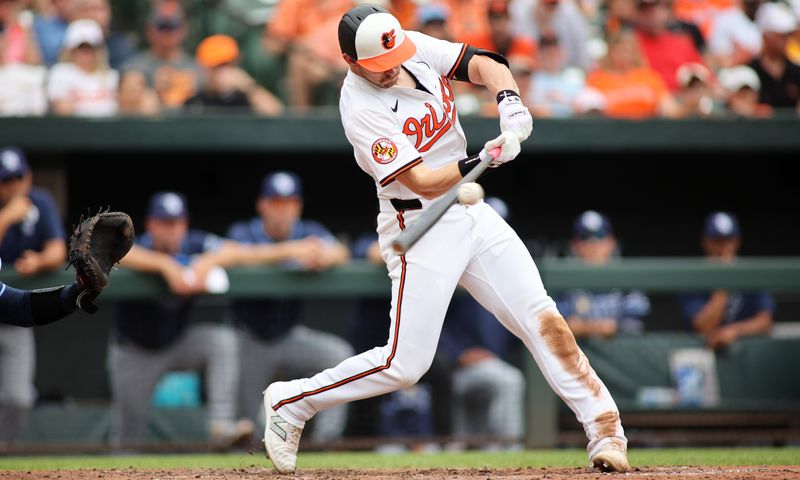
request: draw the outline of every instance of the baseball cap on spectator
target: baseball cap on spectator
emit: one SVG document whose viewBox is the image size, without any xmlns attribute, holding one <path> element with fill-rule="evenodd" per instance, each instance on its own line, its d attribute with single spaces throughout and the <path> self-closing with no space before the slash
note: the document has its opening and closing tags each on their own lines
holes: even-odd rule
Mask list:
<svg viewBox="0 0 800 480">
<path fill-rule="evenodd" d="M 239 56 L 239 49 L 235 40 L 230 36 L 218 34 L 205 38 L 199 45 L 196 52 L 197 62 L 202 66 L 208 68 L 213 68 L 225 64 L 235 62 Z"/>
<path fill-rule="evenodd" d="M 85 44 L 95 47 L 102 46 L 105 42 L 104 35 L 101 28 L 94 20 L 86 19 L 82 19 L 71 22 L 66 30 L 62 48 L 65 50 L 70 50 Z"/>
<path fill-rule="evenodd" d="M 176 192 L 158 192 L 151 198 L 148 210 L 148 217 L 164 220 L 172 220 L 188 218 L 188 208 L 185 196 Z"/>
<path fill-rule="evenodd" d="M 0 181 L 4 181 L 16 177 L 21 177 L 28 173 L 30 169 L 24 154 L 20 149 L 14 148 L 4 148 L 0 150 Z"/>
<path fill-rule="evenodd" d="M 603 113 L 607 106 L 607 100 L 603 93 L 596 89 L 591 87 L 584 87 L 575 97 L 573 100 L 573 106 L 575 111 L 580 114 Z"/>
<path fill-rule="evenodd" d="M 706 218 L 703 234 L 706 238 L 725 239 L 740 237 L 740 229 L 738 219 L 732 213 L 726 212 L 714 212 Z"/>
<path fill-rule="evenodd" d="M 732 93 L 737 92 L 744 88 L 749 88 L 757 92 L 760 90 L 760 81 L 757 73 L 750 67 L 742 65 L 721 69 L 718 74 L 718 79 L 720 84 L 727 92 Z"/>
<path fill-rule="evenodd" d="M 761 5 L 756 14 L 755 22 L 757 26 L 762 33 L 769 33 L 786 34 L 791 33 L 798 29 L 797 21 L 791 9 L 784 4 L 768 2 Z"/>
<path fill-rule="evenodd" d="M 443 23 L 448 20 L 450 13 L 446 6 L 435 4 L 427 4 L 420 7 L 418 11 L 418 21 L 421 26 L 424 26 L 435 22 Z"/>
<path fill-rule="evenodd" d="M 268 174 L 264 179 L 262 183 L 261 196 L 267 198 L 277 198 L 302 197 L 302 184 L 299 177 L 294 173 L 286 171 L 279 171 Z"/>
<path fill-rule="evenodd" d="M 707 85 L 708 85 L 711 77 L 711 72 L 704 65 L 697 63 L 686 63 L 681 65 L 676 72 L 676 80 L 678 85 L 682 87 L 687 87 L 692 85 L 695 81 L 699 81 Z"/>
<path fill-rule="evenodd" d="M 174 30 L 182 27 L 185 23 L 185 15 L 182 7 L 178 1 L 174 0 L 162 0 L 157 3 L 151 12 L 147 23 L 159 30 Z"/>
<path fill-rule="evenodd" d="M 607 216 L 593 210 L 589 210 L 582 213 L 576 220 L 573 226 L 573 235 L 578 238 L 585 240 L 592 238 L 602 239 L 614 233 L 610 221 Z"/>
<path fill-rule="evenodd" d="M 341 51 L 354 60 L 361 66 L 372 72 L 383 72 L 396 67 L 411 58 L 416 52 L 416 46 L 406 35 L 398 20 L 390 13 L 385 8 L 373 5 L 360 5 L 348 11 L 341 19 L 338 26 L 338 38 Z"/>
</svg>

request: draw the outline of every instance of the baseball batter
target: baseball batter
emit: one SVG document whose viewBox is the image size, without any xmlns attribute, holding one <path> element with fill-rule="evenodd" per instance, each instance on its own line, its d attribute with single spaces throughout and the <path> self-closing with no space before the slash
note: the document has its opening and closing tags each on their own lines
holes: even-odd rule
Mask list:
<svg viewBox="0 0 800 480">
<path fill-rule="evenodd" d="M 438 197 L 455 185 L 478 162 L 466 156 L 466 139 L 458 118 L 450 81 L 457 80 L 483 85 L 497 95 L 501 135 L 485 144 L 485 151 L 501 146 L 502 152 L 494 161 L 495 168 L 515 158 L 532 129 L 532 117 L 519 98 L 517 86 L 502 56 L 466 45 L 447 42 L 402 29 L 397 19 L 380 7 L 362 4 L 345 14 L 339 24 L 339 45 L 350 68 L 341 90 L 340 110 L 345 132 L 360 167 L 375 180 L 380 206 L 377 232 L 392 283 L 391 325 L 386 345 L 364 352 L 312 377 L 269 385 L 263 396 L 267 421 L 264 440 L 267 453 L 278 471 L 286 474 L 295 470 L 298 443 L 304 423 L 320 411 L 351 401 L 382 394 L 417 383 L 432 362 L 448 304 L 459 283 L 526 345 L 551 386 L 574 412 L 587 433 L 589 459 L 594 466 L 609 471 L 628 471 L 627 444 L 615 402 L 576 344 L 574 337 L 543 286 L 535 264 L 519 237 L 493 209 L 481 200 L 472 205 L 454 204 L 406 255 L 396 255 L 390 242 Z"/>
</svg>

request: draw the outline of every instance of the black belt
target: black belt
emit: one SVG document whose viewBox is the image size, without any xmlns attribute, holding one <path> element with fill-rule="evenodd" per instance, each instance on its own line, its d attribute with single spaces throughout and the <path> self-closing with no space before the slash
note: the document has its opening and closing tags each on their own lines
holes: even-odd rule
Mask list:
<svg viewBox="0 0 800 480">
<path fill-rule="evenodd" d="M 417 210 L 422 209 L 422 205 L 420 199 L 390 199 L 392 206 L 398 211 L 413 210 Z"/>
</svg>

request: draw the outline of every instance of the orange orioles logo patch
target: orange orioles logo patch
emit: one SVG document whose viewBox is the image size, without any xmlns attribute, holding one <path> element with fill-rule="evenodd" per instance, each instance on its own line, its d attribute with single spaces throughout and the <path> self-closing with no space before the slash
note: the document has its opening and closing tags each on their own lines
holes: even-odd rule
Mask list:
<svg viewBox="0 0 800 480">
<path fill-rule="evenodd" d="M 374 160 L 381 164 L 388 164 L 397 158 L 398 150 L 394 142 L 387 138 L 380 138 L 374 142 L 371 149 Z"/>
<path fill-rule="evenodd" d="M 391 31 L 383 33 L 381 39 L 382 45 L 384 49 L 388 50 L 392 49 L 395 45 L 396 40 L 395 31 L 393 28 Z"/>
</svg>

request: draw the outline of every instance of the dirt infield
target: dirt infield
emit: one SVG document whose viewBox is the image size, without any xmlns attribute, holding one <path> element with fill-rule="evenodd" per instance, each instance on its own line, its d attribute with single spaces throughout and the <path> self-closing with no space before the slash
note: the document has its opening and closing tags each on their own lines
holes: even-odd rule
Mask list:
<svg viewBox="0 0 800 480">
<path fill-rule="evenodd" d="M 627 474 L 604 474 L 588 468 L 557 469 L 549 468 L 501 469 L 434 469 L 400 470 L 301 470 L 292 476 L 278 475 L 271 468 L 254 466 L 248 468 L 226 469 L 168 469 L 164 470 L 128 469 L 98 469 L 35 471 L 0 471 L 0 479 L 68 479 L 72 480 L 107 479 L 133 480 L 138 479 L 181 480 L 199 479 L 252 480 L 274 479 L 325 480 L 353 479 L 358 480 L 446 480 L 455 479 L 498 480 L 510 479 L 557 480 L 588 479 L 599 480 L 630 479 L 634 480 L 685 478 L 700 480 L 757 480 L 800 479 L 800 466 L 680 467 L 640 467 Z"/>
</svg>

